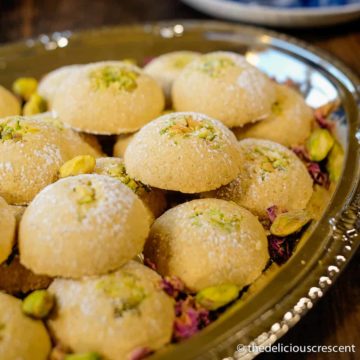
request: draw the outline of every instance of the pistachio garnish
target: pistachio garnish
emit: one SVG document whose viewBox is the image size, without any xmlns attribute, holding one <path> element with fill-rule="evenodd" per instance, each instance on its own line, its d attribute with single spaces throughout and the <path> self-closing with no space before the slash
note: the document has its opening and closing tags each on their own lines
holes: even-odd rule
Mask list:
<svg viewBox="0 0 360 360">
<path fill-rule="evenodd" d="M 326 167 L 331 181 L 336 182 L 339 180 L 342 171 L 344 158 L 344 151 L 341 145 L 336 141 L 330 152 L 328 156 Z"/>
<path fill-rule="evenodd" d="M 305 225 L 311 220 L 311 216 L 309 212 L 305 210 L 296 210 L 290 211 L 285 213 L 279 214 L 275 219 L 270 228 L 271 234 L 278 236 L 283 237 L 287 236 L 299 231 Z"/>
<path fill-rule="evenodd" d="M 239 228 L 241 222 L 241 218 L 235 215 L 229 216 L 226 215 L 218 209 L 212 208 L 213 209 L 208 209 L 204 211 L 195 210 L 193 215 L 191 217 L 193 225 L 198 226 L 202 226 L 205 222 L 213 226 L 230 233 L 231 232 Z"/>
<path fill-rule="evenodd" d="M 94 202 L 96 199 L 96 192 L 94 188 L 92 186 L 91 182 L 89 182 L 85 184 L 77 185 L 73 190 L 77 197 L 77 203 L 80 205 L 88 204 Z"/>
<path fill-rule="evenodd" d="M 310 136 L 306 143 L 306 147 L 309 154 L 310 160 L 314 161 L 319 162 L 325 159 L 334 144 L 334 138 L 328 130 L 319 128 L 314 131 Z"/>
<path fill-rule="evenodd" d="M 70 160 L 64 163 L 61 167 L 59 171 L 59 174 L 60 178 L 61 178 L 83 174 L 88 174 L 93 172 L 96 164 L 96 161 L 94 157 L 89 155 L 79 155 L 81 156 L 77 156 Z"/>
<path fill-rule="evenodd" d="M 123 90 L 129 92 L 131 92 L 137 88 L 137 79 L 140 75 L 138 73 L 126 67 L 112 66 L 109 65 L 91 72 L 90 75 L 91 84 L 95 90 L 101 90 L 109 88 L 111 86 L 113 86 L 119 90 Z"/>
<path fill-rule="evenodd" d="M 38 82 L 35 78 L 29 77 L 22 77 L 15 80 L 15 81 L 12 86 L 12 88 L 15 94 L 16 94 L 22 98 L 26 101 L 28 101 L 32 95 L 36 92 L 38 86 Z"/>
<path fill-rule="evenodd" d="M 88 352 L 86 353 L 81 353 L 71 354 L 65 355 L 64 360 L 101 360 L 101 356 L 97 353 L 93 352 Z"/>
<path fill-rule="evenodd" d="M 209 57 L 205 56 L 198 66 L 197 69 L 211 77 L 219 77 L 224 71 L 226 69 L 230 67 L 234 67 L 236 65 L 234 61 L 229 58 L 225 57 Z"/>
<path fill-rule="evenodd" d="M 229 284 L 224 284 L 222 285 L 209 287 L 204 289 L 197 293 L 196 298 L 197 303 L 198 303 L 205 308 L 209 310 L 216 310 L 226 305 L 237 298 L 240 290 L 237 285 Z"/>
<path fill-rule="evenodd" d="M 31 95 L 29 99 L 24 106 L 23 111 L 23 115 L 29 116 L 38 114 L 47 111 L 47 104 L 46 100 L 36 93 L 35 93 Z"/>
<path fill-rule="evenodd" d="M 23 300 L 22 307 L 22 311 L 27 315 L 37 319 L 41 319 L 46 317 L 52 309 L 54 305 L 54 299 L 53 295 L 46 290 L 36 290 L 29 295 Z"/>
<path fill-rule="evenodd" d="M 31 128 L 27 125 L 22 123 L 21 118 L 15 117 L 3 123 L 0 123 L 0 141 L 5 141 L 9 140 L 18 141 L 22 140 L 24 135 L 28 133 L 34 133 L 38 131 L 37 129 L 33 129 Z"/>
</svg>

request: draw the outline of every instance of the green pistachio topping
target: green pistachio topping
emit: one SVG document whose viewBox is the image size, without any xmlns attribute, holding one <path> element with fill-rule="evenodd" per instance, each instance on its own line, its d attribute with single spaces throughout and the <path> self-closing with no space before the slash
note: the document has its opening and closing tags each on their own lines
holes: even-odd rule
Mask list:
<svg viewBox="0 0 360 360">
<path fill-rule="evenodd" d="M 48 111 L 47 110 L 47 104 L 46 100 L 36 93 L 34 93 L 29 99 L 24 106 L 23 111 L 23 115 L 28 116 L 34 115 Z"/>
<path fill-rule="evenodd" d="M 199 64 L 197 68 L 200 71 L 208 75 L 208 76 L 216 78 L 222 75 L 225 69 L 236 66 L 235 62 L 229 58 L 227 57 L 223 57 L 205 56 L 201 62 Z"/>
<path fill-rule="evenodd" d="M 71 354 L 65 355 L 64 360 L 100 360 L 102 359 L 100 355 L 94 352 L 88 352 L 86 353 L 81 353 Z"/>
<path fill-rule="evenodd" d="M 271 226 L 270 231 L 273 235 L 284 237 L 292 234 L 297 232 L 303 228 L 303 226 L 307 224 L 312 218 L 309 212 L 305 210 L 296 210 L 290 211 L 285 213 L 279 214 L 275 219 Z"/>
<path fill-rule="evenodd" d="M 166 134 L 171 137 L 178 135 L 182 136 L 184 138 L 195 137 L 209 141 L 212 141 L 218 137 L 218 132 L 212 123 L 208 119 L 195 120 L 192 116 L 188 115 L 180 116 L 169 120 L 167 124 L 160 130 L 160 134 L 162 135 Z"/>
<path fill-rule="evenodd" d="M 103 90 L 108 88 L 113 87 L 119 90 L 123 90 L 129 92 L 134 91 L 138 86 L 137 82 L 137 78 L 140 77 L 138 73 L 126 67 L 113 66 L 109 65 L 99 69 L 95 70 L 90 73 L 90 78 L 92 86 L 95 90 Z"/>
<path fill-rule="evenodd" d="M 27 125 L 22 122 L 20 117 L 16 117 L 1 123 L 0 124 L 0 141 L 6 141 L 8 140 L 19 141 L 23 139 L 23 136 L 29 133 L 33 133 L 37 132 L 37 129 L 33 129 L 31 128 Z"/>
<path fill-rule="evenodd" d="M 290 163 L 288 156 L 280 151 L 266 147 L 255 147 L 253 150 L 253 154 L 250 150 L 247 154 L 247 157 L 251 160 L 255 160 L 260 156 L 262 160 L 260 167 L 263 172 L 268 173 L 274 172 L 278 170 L 281 171 L 286 170 Z"/>
<path fill-rule="evenodd" d="M 88 204 L 93 202 L 96 201 L 96 192 L 90 181 L 85 184 L 77 185 L 73 190 L 75 193 L 77 198 L 77 202 L 79 205 Z"/>
<path fill-rule="evenodd" d="M 191 216 L 192 221 L 192 225 L 197 226 L 203 226 L 204 222 L 212 226 L 227 232 L 231 232 L 239 229 L 241 222 L 241 218 L 236 215 L 226 215 L 220 210 L 216 208 L 211 208 L 206 210 L 194 210 L 194 212 Z"/>
<path fill-rule="evenodd" d="M 319 128 L 314 131 L 310 136 L 306 143 L 306 147 L 308 151 L 310 159 L 317 162 L 324 160 L 330 151 L 334 144 L 334 138 L 328 130 Z"/>
<path fill-rule="evenodd" d="M 112 303 L 114 310 L 114 315 L 118 317 L 122 316 L 124 312 L 132 310 L 137 310 L 142 301 L 146 298 L 146 294 L 145 290 L 141 285 L 137 277 L 130 273 L 122 272 L 121 276 L 115 275 L 108 275 L 105 279 L 101 280 L 97 283 L 97 289 L 101 290 L 107 297 L 111 298 Z"/>
<path fill-rule="evenodd" d="M 52 309 L 54 305 L 54 299 L 53 295 L 46 290 L 36 290 L 29 295 L 25 298 L 22 304 L 22 311 L 27 315 L 37 319 L 43 319 L 49 314 Z"/>
<path fill-rule="evenodd" d="M 238 296 L 240 290 L 238 286 L 231 284 L 224 284 L 222 285 L 214 286 L 206 288 L 197 293 L 196 297 L 196 301 L 202 306 L 209 310 L 216 310 L 222 307 L 235 300 Z"/>
<path fill-rule="evenodd" d="M 336 141 L 330 152 L 328 156 L 326 167 L 330 177 L 330 181 L 337 182 L 340 178 L 343 166 L 344 158 L 344 151 L 341 145 Z"/>
<path fill-rule="evenodd" d="M 14 81 L 12 88 L 15 94 L 16 94 L 25 100 L 28 101 L 32 95 L 36 92 L 38 86 L 38 82 L 35 78 L 27 77 L 23 77 L 16 79 L 15 82 Z"/>
<path fill-rule="evenodd" d="M 61 178 L 83 174 L 88 174 L 92 173 L 95 167 L 96 163 L 96 161 L 94 157 L 90 155 L 79 155 L 81 156 L 77 156 L 70 160 L 64 163 L 59 170 L 59 174 L 60 178 Z"/>
</svg>

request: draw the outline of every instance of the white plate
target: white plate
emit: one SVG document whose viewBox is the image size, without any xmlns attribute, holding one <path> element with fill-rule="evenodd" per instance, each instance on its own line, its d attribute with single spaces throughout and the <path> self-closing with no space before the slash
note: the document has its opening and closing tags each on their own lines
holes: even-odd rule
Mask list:
<svg viewBox="0 0 360 360">
<path fill-rule="evenodd" d="M 279 27 L 310 27 L 332 25 L 349 21 L 360 17 L 360 1 L 347 5 L 316 7 L 282 8 L 269 6 L 263 6 L 251 4 L 245 4 L 233 1 L 225 0 L 181 0 L 185 3 L 198 10 L 213 16 L 225 19 Z"/>
</svg>

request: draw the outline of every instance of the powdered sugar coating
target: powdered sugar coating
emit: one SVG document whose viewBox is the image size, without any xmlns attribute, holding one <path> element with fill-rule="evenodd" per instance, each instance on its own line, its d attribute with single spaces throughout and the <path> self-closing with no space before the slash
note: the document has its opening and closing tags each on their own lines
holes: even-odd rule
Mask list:
<svg viewBox="0 0 360 360">
<path fill-rule="evenodd" d="M 262 119 L 271 114 L 271 106 L 275 100 L 275 91 L 273 82 L 256 68 L 249 64 L 243 56 L 231 52 L 219 51 L 206 54 L 195 60 L 187 66 L 173 84 L 172 93 L 174 108 L 178 111 L 196 111 L 206 114 L 219 120 L 229 127 L 242 126 L 247 123 Z"/>
<path fill-rule="evenodd" d="M 93 278 L 88 278 L 77 281 L 71 280 L 56 279 L 48 290 L 55 295 L 58 306 L 57 316 L 49 320 L 48 324 L 55 336 L 61 343 L 70 347 L 76 352 L 94 351 L 109 359 L 130 359 L 130 355 L 135 349 L 144 347 L 155 350 L 163 346 L 170 341 L 174 317 L 174 308 L 173 301 L 159 287 L 161 278 L 152 270 L 134 261 L 131 261 L 119 270 L 111 274 Z M 140 289 L 143 297 L 135 307 L 120 314 L 116 312 L 116 307 L 127 304 L 132 291 Z"/>
<path fill-rule="evenodd" d="M 165 275 L 173 275 L 179 277 L 190 290 L 197 291 L 210 286 L 232 283 L 242 287 L 251 283 L 261 274 L 269 258 L 267 247 L 267 240 L 265 232 L 257 218 L 248 211 L 231 202 L 217 199 L 202 199 L 191 201 L 177 206 L 169 210 L 156 220 L 151 229 L 149 237 L 144 250 L 145 257 L 154 263 L 160 274 Z"/>
<path fill-rule="evenodd" d="M 246 139 L 239 142 L 240 153 L 241 155 L 240 172 L 237 178 L 229 184 L 203 196 L 211 196 L 222 199 L 233 201 L 249 210 L 258 216 L 263 218 L 267 217 L 267 209 L 273 206 L 277 206 L 280 211 L 300 210 L 305 208 L 310 199 L 313 192 L 313 182 L 305 166 L 301 161 L 292 151 L 281 145 L 268 140 Z"/>
<path fill-rule="evenodd" d="M 288 147 L 303 144 L 310 135 L 314 117 L 312 109 L 308 106 L 300 93 L 286 85 L 275 84 L 276 90 L 277 98 L 272 108 L 272 112 L 269 117 L 254 124 L 249 124 L 241 128 L 236 128 L 232 129 L 238 139 L 252 138 L 267 139 L 281 144 Z"/>
<path fill-rule="evenodd" d="M 11 206 L 8 205 L 4 199 L 0 197 L 0 264 L 4 262 L 8 258 L 12 251 L 13 246 L 15 241 L 15 236 L 16 222 L 14 214 L 12 210 Z"/>
<path fill-rule="evenodd" d="M 130 176 L 141 181 L 145 184 L 163 189 L 179 191 L 186 193 L 193 193 L 217 188 L 222 185 L 228 183 L 235 178 L 238 172 L 238 158 L 237 142 L 232 132 L 221 123 L 202 114 L 190 112 L 173 113 L 162 116 L 143 127 L 134 137 L 125 152 L 125 165 Z M 194 121 L 195 125 L 189 124 Z"/>
<path fill-rule="evenodd" d="M 119 181 L 107 176 L 93 174 L 91 175 L 81 175 L 62 179 L 42 190 L 35 198 L 26 210 L 20 223 L 19 238 L 19 246 L 21 263 L 37 274 L 77 278 L 86 275 L 102 274 L 120 267 L 126 262 L 142 251 L 145 240 L 149 230 L 149 219 L 148 214 L 143 204 L 133 192 Z"/>
<path fill-rule="evenodd" d="M 0 126 L 5 124 L 15 127 L 19 124 L 25 130 L 21 130 L 21 135 L 14 139 L 0 140 L 0 196 L 4 197 L 8 203 L 13 204 L 21 205 L 29 203 L 38 192 L 47 185 L 56 180 L 59 167 L 65 162 L 77 155 L 83 155 L 87 154 L 95 156 L 101 155 L 89 145 L 76 133 L 72 130 L 63 126 L 59 119 L 54 119 L 49 115 L 42 116 L 26 117 L 13 117 L 5 118 L 0 120 Z"/>
<path fill-rule="evenodd" d="M 164 108 L 164 96 L 160 87 L 155 80 L 143 73 L 141 69 L 128 63 L 119 61 L 109 61 L 89 64 L 83 66 L 62 82 L 61 87 L 54 98 L 53 109 L 62 119 L 66 123 L 75 129 L 94 134 L 117 134 L 133 132 L 159 115 Z M 96 86 L 91 75 L 105 69 L 112 69 L 119 71 L 131 72 L 136 75 L 133 88 L 127 90 L 119 85 L 127 83 L 114 81 L 105 86 Z"/>
<path fill-rule="evenodd" d="M 0 292 L 0 358 L 4 360 L 26 359 L 47 360 L 50 352 L 51 346 L 50 338 L 44 325 L 41 321 L 32 319 L 24 315 L 21 309 L 21 300 L 9 295 Z"/>
</svg>

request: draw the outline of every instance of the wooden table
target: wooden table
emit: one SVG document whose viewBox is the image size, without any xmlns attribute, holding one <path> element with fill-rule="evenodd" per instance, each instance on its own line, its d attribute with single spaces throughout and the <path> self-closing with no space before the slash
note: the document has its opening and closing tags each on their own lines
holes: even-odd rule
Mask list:
<svg viewBox="0 0 360 360">
<path fill-rule="evenodd" d="M 179 0 L 95 0 L 0 0 L 0 42 L 5 42 L 17 40 L 43 33 L 69 29 L 74 30 L 126 23 L 172 19 L 186 19 L 191 18 L 206 19 L 206 16 L 184 5 Z M 359 265 L 360 255 L 359 252 L 344 272 L 336 284 L 305 318 L 285 336 L 280 340 L 283 344 L 306 345 L 312 344 L 327 345 L 348 345 L 355 344 L 357 348 L 357 354 L 302 354 L 264 354 L 258 358 L 263 360 L 278 359 L 300 359 L 315 360 L 331 359 L 344 360 L 360 358 L 360 279 Z M 290 34 L 308 41 L 334 54 L 360 75 L 360 22 L 354 22 L 346 25 L 323 29 L 299 30 L 284 31 Z"/>
</svg>

